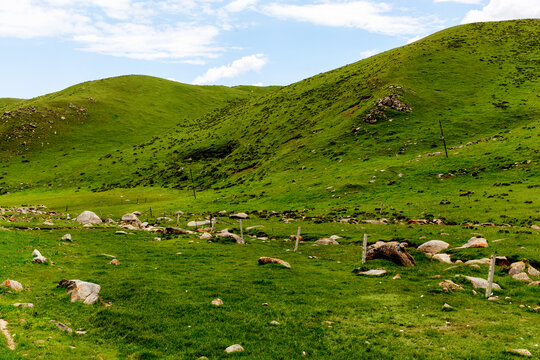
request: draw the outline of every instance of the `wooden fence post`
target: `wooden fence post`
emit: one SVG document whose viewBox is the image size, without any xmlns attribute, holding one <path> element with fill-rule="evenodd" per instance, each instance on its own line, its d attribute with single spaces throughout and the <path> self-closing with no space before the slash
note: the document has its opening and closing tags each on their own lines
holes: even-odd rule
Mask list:
<svg viewBox="0 0 540 360">
<path fill-rule="evenodd" d="M 295 248 L 294 246 L 294 251 L 295 253 L 298 249 L 299 242 L 300 236 L 301 228 L 299 225 L 296 237 Z"/>
<path fill-rule="evenodd" d="M 496 255 L 494 254 L 493 253 L 490 259 L 490 265 L 488 279 L 488 283 L 486 289 L 486 294 L 485 296 L 489 298 L 491 296 L 495 267 L 496 259 Z"/>
<path fill-rule="evenodd" d="M 364 234 L 363 240 L 362 263 L 363 264 L 367 263 L 366 262 L 367 244 L 367 234 Z"/>
<path fill-rule="evenodd" d="M 239 219 L 240 227 L 240 234 L 242 241 L 242 242 L 246 242 L 244 241 L 243 232 L 242 219 Z"/>
<path fill-rule="evenodd" d="M 176 225 L 177 226 L 179 226 L 179 220 L 180 214 L 177 214 Z"/>
</svg>

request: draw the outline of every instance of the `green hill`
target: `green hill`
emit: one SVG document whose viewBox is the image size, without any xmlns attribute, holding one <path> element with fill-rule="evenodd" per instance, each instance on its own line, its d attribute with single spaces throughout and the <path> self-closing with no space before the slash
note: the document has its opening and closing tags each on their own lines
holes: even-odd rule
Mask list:
<svg viewBox="0 0 540 360">
<path fill-rule="evenodd" d="M 538 157 L 539 117 L 539 19 L 463 25 L 442 31 L 413 43 L 279 89 L 196 87 L 143 77 L 127 77 L 83 84 L 56 94 L 24 102 L 22 107 L 61 106 L 71 124 L 51 124 L 43 150 L 19 145 L 24 138 L 4 144 L 11 160 L 2 169 L 4 191 L 39 185 L 81 187 L 100 192 L 116 188 L 149 187 L 182 189 L 182 198 L 172 191 L 170 208 L 181 205 L 201 211 L 217 211 L 226 206 L 247 209 L 308 209 L 333 216 L 384 217 L 442 217 L 448 222 L 487 221 L 502 223 L 528 223 L 539 219 L 538 206 L 533 201 L 539 177 Z M 202 193 L 198 200 L 184 195 L 192 186 L 192 176 L 196 190 Z M 447 159 L 441 138 L 439 120 L 444 130 L 448 153 Z M 13 136 L 16 131 L 4 127 L 3 136 Z M 61 133 L 61 140 L 53 140 L 52 129 Z M 79 108 L 65 108 L 70 101 Z"/>
</svg>

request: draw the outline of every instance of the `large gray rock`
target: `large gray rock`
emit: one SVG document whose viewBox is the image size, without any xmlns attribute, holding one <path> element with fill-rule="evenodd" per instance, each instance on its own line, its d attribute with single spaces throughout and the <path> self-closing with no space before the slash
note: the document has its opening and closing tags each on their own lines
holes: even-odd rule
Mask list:
<svg viewBox="0 0 540 360">
<path fill-rule="evenodd" d="M 22 284 L 17 281 L 8 279 L 9 280 L 5 280 L 0 286 L 8 287 L 16 291 L 22 291 L 23 289 L 23 288 Z"/>
<path fill-rule="evenodd" d="M 452 264 L 451 257 L 449 254 L 435 254 L 432 258 L 444 263 Z"/>
<path fill-rule="evenodd" d="M 519 262 L 515 262 L 510 265 L 510 269 L 508 273 L 508 274 L 512 276 L 520 273 L 525 271 L 526 265 L 524 262 L 520 261 Z"/>
<path fill-rule="evenodd" d="M 93 304 L 97 301 L 99 297 L 99 293 L 101 289 L 100 285 L 92 283 L 79 280 L 68 280 L 64 279 L 60 281 L 57 287 L 63 287 L 67 288 L 67 292 L 71 297 L 71 302 L 75 302 L 80 300 L 84 302 L 84 304 Z"/>
<path fill-rule="evenodd" d="M 124 214 L 121 218 L 121 221 L 125 223 L 129 223 L 134 226 L 139 227 L 141 224 L 142 223 L 134 213 L 126 213 L 128 214 Z"/>
<path fill-rule="evenodd" d="M 424 243 L 418 247 L 418 250 L 424 253 L 429 255 L 433 255 L 438 253 L 443 250 L 447 249 L 450 245 L 450 244 L 444 241 L 440 240 L 431 240 L 429 241 Z"/>
<path fill-rule="evenodd" d="M 211 221 L 209 220 L 204 220 L 202 221 L 192 221 L 187 224 L 188 227 L 198 227 L 207 225 L 211 225 Z"/>
<path fill-rule="evenodd" d="M 532 281 L 529 277 L 525 272 L 523 272 L 516 274 L 512 275 L 513 278 L 520 281 L 530 282 Z"/>
<path fill-rule="evenodd" d="M 540 271 L 539 271 L 532 266 L 530 264 L 528 267 L 528 273 L 530 276 L 534 276 L 535 277 L 540 276 Z"/>
<path fill-rule="evenodd" d="M 43 256 L 42 255 L 37 249 L 34 249 L 32 256 L 34 256 L 33 261 L 34 262 L 41 264 L 45 263 L 49 260 Z"/>
<path fill-rule="evenodd" d="M 90 211 L 83 211 L 75 220 L 80 223 L 83 224 L 98 224 L 102 223 L 102 221 L 94 212 Z"/>
</svg>

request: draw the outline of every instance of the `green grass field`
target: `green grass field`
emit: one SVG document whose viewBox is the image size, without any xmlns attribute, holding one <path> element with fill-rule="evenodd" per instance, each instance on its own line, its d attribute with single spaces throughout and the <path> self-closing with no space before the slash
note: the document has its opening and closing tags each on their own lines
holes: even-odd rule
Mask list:
<svg viewBox="0 0 540 360">
<path fill-rule="evenodd" d="M 0 296 L 0 314 L 8 321 L 18 347 L 7 359 L 15 359 L 40 356 L 49 359 L 82 358 L 182 359 L 240 357 L 258 359 L 303 358 L 302 351 L 309 358 L 384 358 L 407 359 L 427 358 L 505 359 L 507 348 L 526 348 L 537 351 L 539 323 L 533 308 L 538 306 L 539 289 L 513 279 L 498 268 L 494 279 L 504 289 L 496 292 L 500 300 L 495 302 L 485 300 L 482 289 L 474 296 L 472 286 L 457 274 L 487 278 L 487 264 L 477 270 L 467 265 L 448 271 L 449 265 L 436 262 L 410 247 L 418 267 L 404 268 L 384 260 L 369 261 L 364 268 L 385 268 L 389 273 L 379 279 L 355 275 L 352 271 L 360 265 L 362 234 L 368 232 L 370 241 L 400 239 L 416 246 L 428 239 L 441 238 L 455 246 L 463 244 L 474 233 L 481 232 L 490 242 L 490 248 L 455 251 L 451 256 L 465 260 L 484 257 L 494 252 L 516 259 L 538 257 L 538 234 L 511 228 L 503 233 L 497 228 L 468 229 L 456 226 L 388 226 L 336 224 L 315 224 L 311 220 L 285 224 L 279 220 L 251 219 L 243 226 L 264 225 L 257 234 L 268 236 L 268 241 L 248 237 L 248 245 L 198 240 L 197 236 L 175 236 L 156 241 L 153 234 L 115 235 L 115 229 L 28 231 L 3 231 L 1 244 L 5 261 L 0 269 L 0 278 L 18 279 L 27 290 L 13 295 L 3 290 Z M 101 298 L 113 306 L 87 305 L 70 302 L 65 290 L 54 287 L 63 278 L 95 282 L 102 286 Z M 293 242 L 285 240 L 298 226 L 302 226 L 304 237 L 315 238 L 336 234 L 342 236 L 341 246 L 313 246 L 311 240 L 301 244 L 298 253 L 292 252 Z M 278 257 L 291 263 L 292 269 L 256 265 L 260 256 Z M 446 278 L 462 284 L 465 290 L 453 293 L 444 293 L 437 284 Z M 57 329 L 51 320 L 60 321 L 75 330 L 84 329 L 87 335 L 70 335 Z M 55 265 L 32 264 L 30 254 L 35 247 Z M 224 349 L 236 342 L 247 350 L 236 355 L 226 356 Z M 35 309 L 16 309 L 11 304 L 17 302 L 33 302 Z M 66 231 L 72 234 L 74 243 L 65 243 L 59 239 Z M 101 254 L 113 254 L 122 264 L 116 267 L 108 264 L 111 258 Z M 209 303 L 217 297 L 224 301 L 223 307 L 215 307 Z M 238 228 L 225 218 L 218 227 Z M 456 311 L 442 312 L 443 303 L 449 303 Z M 398 272 L 402 279 L 391 279 Z M 275 319 L 280 325 L 269 325 Z M 502 237 L 505 241 L 491 242 Z"/>
</svg>

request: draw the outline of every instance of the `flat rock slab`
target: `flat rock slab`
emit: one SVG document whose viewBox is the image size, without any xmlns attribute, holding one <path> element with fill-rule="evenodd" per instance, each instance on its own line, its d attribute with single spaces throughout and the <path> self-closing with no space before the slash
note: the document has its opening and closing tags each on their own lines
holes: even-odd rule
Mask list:
<svg viewBox="0 0 540 360">
<path fill-rule="evenodd" d="M 516 274 L 512 275 L 512 279 L 513 278 L 520 281 L 530 282 L 532 281 L 529 277 L 525 272 L 523 272 Z"/>
<path fill-rule="evenodd" d="M 13 306 L 20 308 L 34 308 L 34 304 L 30 303 L 14 303 Z"/>
<path fill-rule="evenodd" d="M 381 276 L 386 274 L 387 272 L 386 270 L 382 269 L 373 269 L 375 270 L 370 270 L 362 272 L 360 272 L 357 274 L 372 276 Z"/>
<path fill-rule="evenodd" d="M 0 319 L 0 331 L 5 337 L 7 341 L 7 345 L 8 349 L 13 350 L 16 348 L 15 343 L 13 339 L 8 330 L 8 322 L 2 319 Z"/>
<path fill-rule="evenodd" d="M 316 244 L 321 245 L 339 245 L 339 244 L 335 239 L 327 238 L 323 238 L 316 241 L 315 242 Z"/>
<path fill-rule="evenodd" d="M 277 258 L 264 257 L 260 257 L 258 261 L 258 265 L 273 264 L 280 265 L 287 268 L 291 268 L 291 266 L 289 263 Z"/>
<path fill-rule="evenodd" d="M 204 220 L 202 221 L 192 221 L 187 224 L 188 227 L 198 227 L 207 225 L 211 225 L 211 221 L 209 220 Z"/>
<path fill-rule="evenodd" d="M 482 288 L 486 289 L 488 284 L 488 282 L 486 279 L 474 277 L 466 276 L 464 277 L 471 282 L 474 288 Z M 492 285 L 492 289 L 499 289 L 500 291 L 501 287 L 498 284 L 494 283 Z"/>
</svg>

